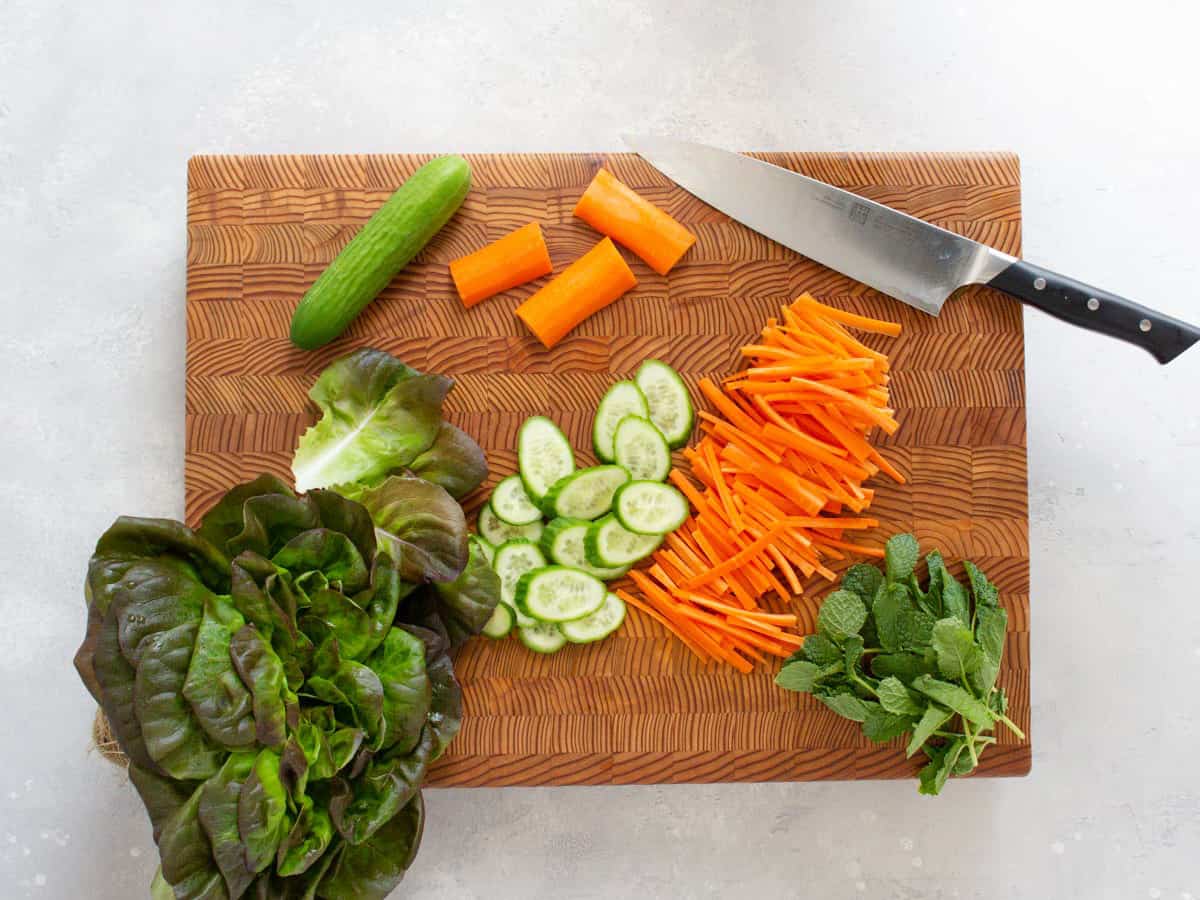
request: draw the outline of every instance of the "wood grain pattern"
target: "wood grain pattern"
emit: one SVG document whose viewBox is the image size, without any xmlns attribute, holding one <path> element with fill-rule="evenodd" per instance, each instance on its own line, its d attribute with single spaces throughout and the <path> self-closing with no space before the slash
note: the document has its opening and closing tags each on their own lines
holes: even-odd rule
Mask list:
<svg viewBox="0 0 1200 900">
<path fill-rule="evenodd" d="M 925 542 L 978 561 L 1002 589 L 1012 624 L 1001 682 L 1011 697 L 1011 717 L 1029 732 L 1029 568 L 1023 332 L 1019 306 L 983 288 L 964 289 L 934 320 L 741 226 L 680 189 L 632 154 L 471 155 L 475 187 L 460 213 L 337 342 L 310 354 L 286 340 L 291 313 L 307 286 L 379 205 L 428 155 L 195 157 L 188 169 L 186 513 L 191 523 L 230 486 L 265 470 L 286 477 L 295 440 L 313 419 L 305 392 L 326 363 L 357 346 L 373 345 L 457 379 L 446 414 L 481 441 L 493 470 L 489 485 L 515 469 L 514 441 L 521 420 L 534 412 L 554 415 L 577 447 L 588 448 L 592 412 L 606 387 L 652 355 L 671 363 L 692 386 L 702 374 L 725 374 L 739 364 L 738 347 L 752 338 L 778 306 L 803 290 L 843 307 L 904 323 L 900 339 L 869 338 L 894 360 L 893 393 L 901 430 L 876 440 L 910 481 L 901 487 L 881 480 L 873 512 L 882 522 L 875 539 L 895 529 L 911 529 Z M 625 628 L 608 641 L 541 658 L 513 642 L 471 641 L 456 660 L 466 708 L 462 733 L 433 771 L 431 783 L 445 785 L 608 784 L 902 777 L 916 770 L 894 744 L 878 748 L 810 698 L 777 690 L 767 669 L 749 676 L 701 665 L 656 623 L 631 610 Z M 626 254 L 640 282 L 636 290 L 588 321 L 550 354 L 511 315 L 537 283 L 464 311 L 454 292 L 445 263 L 533 219 L 542 223 L 557 270 L 589 248 L 599 236 L 570 215 L 575 200 L 601 164 L 694 229 L 699 242 L 667 278 Z M 1017 158 L 1004 154 L 777 154 L 760 157 L 850 189 L 1018 255 L 1020 248 L 1020 182 Z M 1030 767 L 1030 745 L 1004 733 L 983 760 L 982 775 L 1024 774 Z M 816 583 L 809 595 L 791 604 L 809 628 L 825 586 Z"/>
</svg>

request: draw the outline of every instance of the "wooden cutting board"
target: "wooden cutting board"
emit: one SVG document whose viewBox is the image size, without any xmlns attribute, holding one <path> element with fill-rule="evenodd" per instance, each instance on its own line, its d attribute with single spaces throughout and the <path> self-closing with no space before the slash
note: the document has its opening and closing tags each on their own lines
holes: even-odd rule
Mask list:
<svg viewBox="0 0 1200 900">
<path fill-rule="evenodd" d="M 418 367 L 457 378 L 445 411 L 487 450 L 494 481 L 514 471 L 516 428 L 531 413 L 554 416 L 589 464 L 591 415 L 606 387 L 652 356 L 668 361 L 693 385 L 702 374 L 725 375 L 739 366 L 739 350 L 787 300 L 805 289 L 825 301 L 904 323 L 901 338 L 871 340 L 891 357 L 899 433 L 875 438 L 909 480 L 903 487 L 877 479 L 877 536 L 906 529 L 953 560 L 969 555 L 999 585 L 1011 622 L 1001 683 L 1010 695 L 1010 715 L 1029 734 L 1028 534 L 1022 313 L 1019 305 L 985 289 L 967 289 L 934 320 L 755 234 L 693 197 L 633 155 L 538 154 L 470 156 L 475 187 L 454 220 L 335 343 L 310 354 L 292 347 L 287 338 L 290 314 L 306 289 L 360 225 L 427 156 L 210 156 L 192 158 L 188 170 L 186 509 L 192 524 L 226 489 L 265 470 L 287 478 L 296 438 L 313 419 L 305 392 L 328 362 L 356 347 L 374 344 Z M 905 762 L 898 742 L 880 748 L 808 697 L 778 690 L 767 668 L 746 677 L 727 668 L 704 667 L 657 624 L 632 609 L 622 630 L 606 641 L 539 657 L 514 641 L 473 640 L 456 659 L 467 711 L 460 735 L 431 774 L 442 785 L 520 785 L 741 781 L 897 777 L 913 773 L 919 761 Z M 664 278 L 626 252 L 640 284 L 547 353 L 511 313 L 536 283 L 464 311 L 448 276 L 447 262 L 532 220 L 542 222 L 557 271 L 591 247 L 599 236 L 571 215 L 574 203 L 601 164 L 683 222 L 700 237 L 683 262 Z M 762 158 L 863 194 L 1016 255 L 1020 250 L 1019 165 L 1007 154 L 776 154 Z M 986 775 L 1023 775 L 1030 767 L 1031 746 L 1002 731 L 980 767 Z M 807 632 L 827 586 L 820 582 L 795 604 Z"/>
</svg>

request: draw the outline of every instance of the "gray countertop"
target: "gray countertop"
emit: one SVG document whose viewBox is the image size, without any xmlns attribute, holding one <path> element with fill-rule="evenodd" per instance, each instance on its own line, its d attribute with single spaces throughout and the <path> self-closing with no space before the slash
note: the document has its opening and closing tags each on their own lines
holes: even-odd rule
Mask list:
<svg viewBox="0 0 1200 900">
<path fill-rule="evenodd" d="M 147 822 L 125 777 L 88 748 L 93 705 L 68 663 L 83 630 L 82 572 L 92 544 L 117 513 L 182 514 L 185 159 L 194 152 L 616 149 L 623 130 L 666 131 L 732 147 L 828 149 L 1013 149 L 1023 157 L 1026 256 L 1195 321 L 1200 318 L 1197 230 L 1200 202 L 1195 5 L 1149 0 L 1110 15 L 1097 3 L 866 3 L 728 2 L 708 11 L 684 2 L 263 3 L 6 0 L 0 7 L 0 512 L 0 704 L 0 897 L 109 899 L 143 897 L 156 861 Z M 1200 897 L 1200 725 L 1194 691 L 1200 676 L 1200 349 L 1161 369 L 1139 351 L 1027 314 L 1032 613 L 1034 772 L 1026 779 L 955 782 L 939 799 L 918 797 L 912 782 L 429 791 L 425 845 L 401 892 L 406 897 L 472 897 L 1171 898 Z"/>
</svg>

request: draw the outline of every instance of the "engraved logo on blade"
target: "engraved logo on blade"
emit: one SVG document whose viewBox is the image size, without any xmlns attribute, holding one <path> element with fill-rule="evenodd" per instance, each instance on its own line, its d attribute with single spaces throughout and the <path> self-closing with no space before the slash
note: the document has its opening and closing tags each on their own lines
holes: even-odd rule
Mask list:
<svg viewBox="0 0 1200 900">
<path fill-rule="evenodd" d="M 864 204 L 854 202 L 851 205 L 848 215 L 851 222 L 860 225 L 866 225 L 870 214 L 870 208 Z"/>
</svg>

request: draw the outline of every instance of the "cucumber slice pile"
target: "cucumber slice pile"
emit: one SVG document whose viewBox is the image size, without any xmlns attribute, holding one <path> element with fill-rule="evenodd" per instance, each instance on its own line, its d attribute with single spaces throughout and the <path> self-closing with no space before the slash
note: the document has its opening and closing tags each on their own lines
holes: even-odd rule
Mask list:
<svg viewBox="0 0 1200 900">
<path fill-rule="evenodd" d="M 645 397 L 649 410 L 649 418 L 665 437 L 672 449 L 678 449 L 686 444 L 692 432 L 694 421 L 694 409 L 686 386 L 678 374 L 669 366 L 657 360 L 650 359 L 644 362 L 635 376 L 635 383 Z"/>
<path fill-rule="evenodd" d="M 554 422 L 544 416 L 535 416 L 526 420 L 521 427 L 518 437 L 518 463 L 521 477 L 527 493 L 536 501 L 541 501 L 555 483 L 575 470 L 575 463 L 573 449 L 565 436 Z"/>
<path fill-rule="evenodd" d="M 630 480 L 630 473 L 618 464 L 593 467 L 575 472 L 558 481 L 551 489 L 545 500 L 546 510 L 555 516 L 593 520 L 604 515 L 611 509 L 613 498 L 617 490 Z"/>
<path fill-rule="evenodd" d="M 619 597 L 612 593 L 607 593 L 603 605 L 595 612 L 588 616 L 560 624 L 559 629 L 570 643 L 590 643 L 603 639 L 617 630 L 623 622 L 626 614 L 626 605 Z"/>
<path fill-rule="evenodd" d="M 663 434 L 650 420 L 630 415 L 621 420 L 614 435 L 614 453 L 616 463 L 626 469 L 634 480 L 664 481 L 671 470 L 671 451 L 667 440 Z"/>
<path fill-rule="evenodd" d="M 528 496 L 521 478 L 517 474 L 501 480 L 493 491 L 489 503 L 497 518 L 507 525 L 523 526 L 542 521 L 541 511 Z"/>
<path fill-rule="evenodd" d="M 563 566 L 546 566 L 522 575 L 517 584 L 515 597 L 517 608 L 527 616 L 538 620 L 557 624 L 589 616 L 594 613 L 603 605 L 606 592 L 604 583 L 597 578 L 579 570 Z"/>
<path fill-rule="evenodd" d="M 622 526 L 631 532 L 643 535 L 660 536 L 678 528 L 687 517 L 689 509 L 686 498 L 675 487 L 656 481 L 630 481 L 621 486 L 614 496 L 614 514 Z"/>
<path fill-rule="evenodd" d="M 662 542 L 663 535 L 643 535 L 630 531 L 623 527 L 615 516 L 609 515 L 592 525 L 585 536 L 585 554 L 591 564 L 601 566 L 613 566 L 632 565 L 654 552 Z"/>
<path fill-rule="evenodd" d="M 521 526 L 511 525 L 502 521 L 497 517 L 490 504 L 485 504 L 480 510 L 477 525 L 479 536 L 497 548 L 511 540 L 522 539 L 532 541 L 540 540 L 544 526 L 540 520 Z"/>
<path fill-rule="evenodd" d="M 593 423 L 593 443 L 596 456 L 605 463 L 615 461 L 614 440 L 616 431 L 621 420 L 630 415 L 646 419 L 650 417 L 649 407 L 645 396 L 634 381 L 621 381 L 613 385 L 600 401 Z"/>
<path fill-rule="evenodd" d="M 671 451 L 688 443 L 695 415 L 686 385 L 668 365 L 648 359 L 632 379 L 614 383 L 598 404 L 592 431 L 594 451 L 603 464 L 577 470 L 573 448 L 557 424 L 545 416 L 532 416 L 521 425 L 517 442 L 519 472 L 500 481 L 479 513 L 477 543 L 501 579 L 501 601 L 483 633 L 497 639 L 514 632 L 527 649 L 544 654 L 556 652 L 567 644 L 599 641 L 618 629 L 626 617 L 625 603 L 604 584 L 625 575 L 632 565 L 656 551 L 666 534 L 684 523 L 689 504 L 680 492 L 665 482 L 671 470 Z"/>
</svg>

